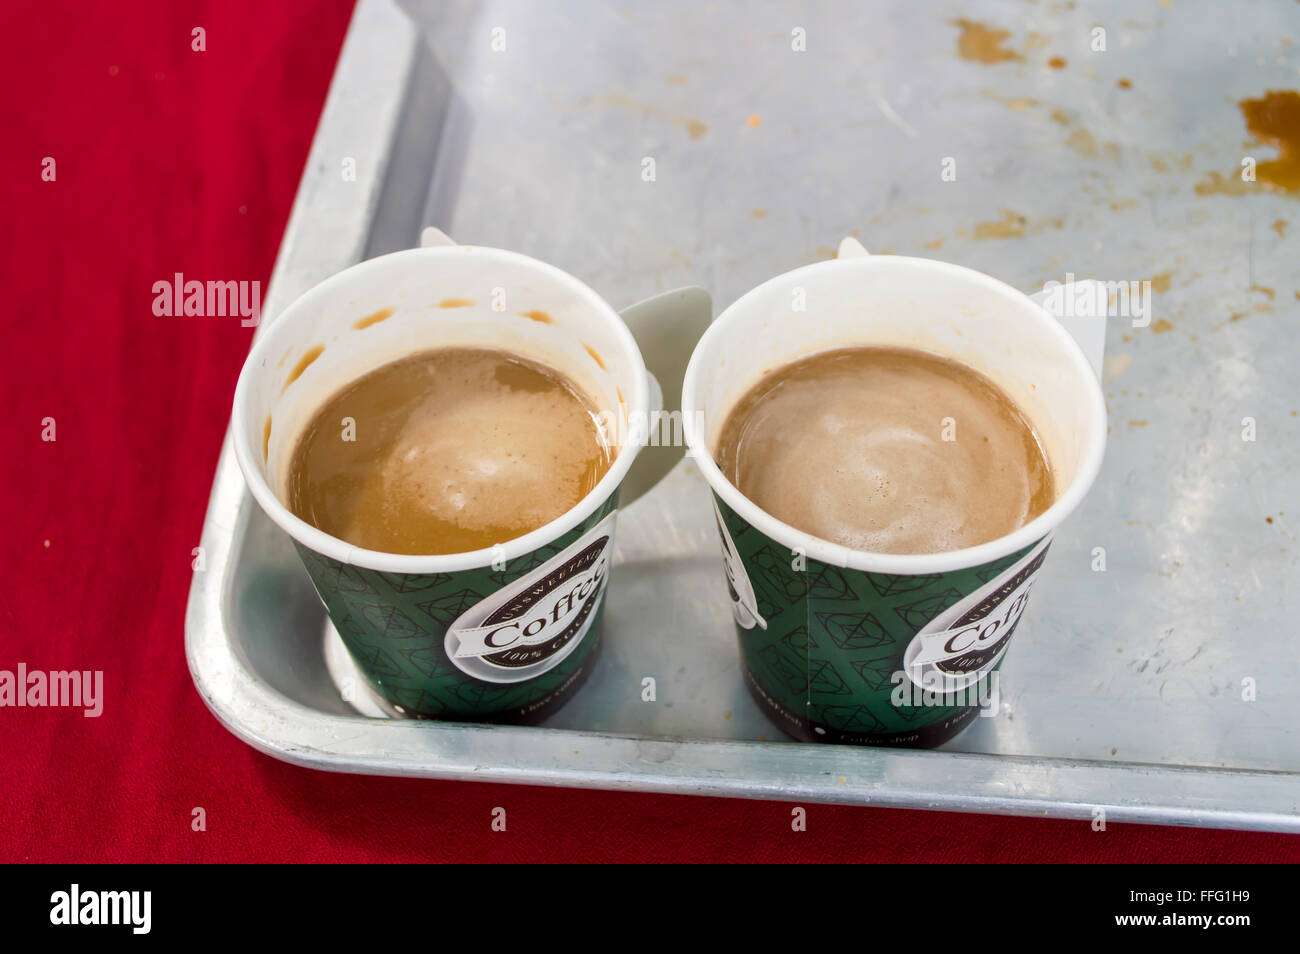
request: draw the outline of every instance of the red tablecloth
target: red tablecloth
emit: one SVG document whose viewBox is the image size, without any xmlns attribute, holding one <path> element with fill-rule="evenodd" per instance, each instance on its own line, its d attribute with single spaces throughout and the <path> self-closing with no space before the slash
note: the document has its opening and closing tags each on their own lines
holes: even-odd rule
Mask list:
<svg viewBox="0 0 1300 954">
<path fill-rule="evenodd" d="M 155 318 L 152 285 L 178 272 L 203 279 L 267 281 L 350 13 L 351 3 L 170 2 L 57 3 L 8 1 L 0 14 L 0 88 L 5 89 L 2 255 L 5 322 L 3 392 L 5 529 L 0 669 L 102 669 L 105 680 L 103 716 L 85 719 L 78 709 L 0 707 L 0 860 L 738 860 L 1300 860 L 1300 838 L 1117 825 L 1093 833 L 1089 823 L 809 806 L 807 832 L 792 832 L 790 804 L 340 776 L 300 769 L 259 754 L 235 739 L 209 714 L 192 686 L 184 655 L 183 622 L 192 562 L 237 375 L 252 334 L 235 318 Z M 509 812 L 506 833 L 489 830 L 495 805 Z M 196 806 L 206 813 L 206 831 L 191 830 Z M 195 27 L 205 30 L 205 51 L 192 50 Z M 46 156 L 54 159 L 55 179 L 43 181 Z M 42 439 L 52 417 L 55 441 Z"/>
</svg>

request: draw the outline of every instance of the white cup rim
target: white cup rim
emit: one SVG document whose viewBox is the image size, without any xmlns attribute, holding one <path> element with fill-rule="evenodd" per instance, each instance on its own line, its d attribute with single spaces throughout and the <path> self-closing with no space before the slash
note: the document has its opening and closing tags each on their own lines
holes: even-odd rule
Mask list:
<svg viewBox="0 0 1300 954">
<path fill-rule="evenodd" d="M 1107 421 L 1105 403 L 1099 382 L 1080 346 L 1058 321 L 1023 292 L 987 274 L 962 266 L 920 257 L 873 255 L 819 262 L 775 276 L 741 296 L 715 319 L 698 343 L 685 372 L 682 399 L 683 430 L 692 457 L 711 489 L 739 516 L 769 538 L 822 563 L 855 570 L 900 575 L 941 573 L 982 565 L 1026 548 L 1053 532 L 1082 502 L 1099 472 L 1104 454 Z M 855 270 L 864 273 L 914 268 L 980 285 L 1022 306 L 1025 313 L 1048 326 L 1087 386 L 1082 398 L 1088 402 L 1089 432 L 1072 482 L 1047 510 L 1014 532 L 976 546 L 934 554 L 888 554 L 857 550 L 807 534 L 773 517 L 749 500 L 724 476 L 713 459 L 707 436 L 698 430 L 704 418 L 698 404 L 698 379 L 705 373 L 703 356 L 708 344 L 731 333 L 744 318 L 750 305 L 775 285 L 803 275 L 811 279 L 834 270 Z"/>
<path fill-rule="evenodd" d="M 257 429 L 245 426 L 253 387 L 252 379 L 262 362 L 270 359 L 282 343 L 276 331 L 303 320 L 322 301 L 346 293 L 347 285 L 367 272 L 405 260 L 417 265 L 441 258 L 472 254 L 539 271 L 568 289 L 609 322 L 638 375 L 629 385 L 628 420 L 638 420 L 647 416 L 650 391 L 644 359 L 630 330 L 616 311 L 588 285 L 559 268 L 520 253 L 484 246 L 457 245 L 414 248 L 386 254 L 352 265 L 309 289 L 288 305 L 254 341 L 238 378 L 232 412 L 232 437 L 236 458 L 251 494 L 274 523 L 308 549 L 341 563 L 384 572 L 418 574 L 460 572 L 518 558 L 553 542 L 583 523 L 616 492 L 632 465 L 640 446 L 634 441 L 623 441 L 610 467 L 597 485 L 571 509 L 535 530 L 494 547 L 453 554 L 423 555 L 392 554 L 358 547 L 314 527 L 291 512 L 278 497 L 259 464 L 260 448 L 253 447 L 248 435 Z"/>
</svg>

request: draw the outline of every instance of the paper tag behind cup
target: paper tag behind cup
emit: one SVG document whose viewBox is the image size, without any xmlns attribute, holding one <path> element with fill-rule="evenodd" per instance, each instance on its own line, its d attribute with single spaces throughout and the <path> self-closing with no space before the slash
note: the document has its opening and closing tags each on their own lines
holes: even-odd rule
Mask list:
<svg viewBox="0 0 1300 954">
<path fill-rule="evenodd" d="M 557 666 L 579 646 L 591 626 L 608 581 L 616 510 L 612 512 L 574 543 L 522 577 L 501 588 L 459 616 L 447 630 L 443 647 L 452 663 L 471 677 L 491 683 L 512 683 L 534 678 Z"/>
<path fill-rule="evenodd" d="M 954 691 L 976 682 L 998 663 L 1009 647 L 1010 638 L 1024 611 L 1029 596 L 1050 544 L 1050 535 L 1042 540 L 1025 556 L 982 587 L 936 616 L 914 636 L 904 655 L 904 669 L 915 685 L 934 690 L 935 675 L 940 678 L 944 691 Z"/>
<path fill-rule="evenodd" d="M 714 503 L 714 511 L 720 538 L 724 568 L 734 617 L 738 625 L 745 629 L 752 629 L 756 624 L 763 629 L 767 629 L 767 623 L 758 610 L 756 595 L 743 563 L 724 521 L 715 498 Z"/>
</svg>

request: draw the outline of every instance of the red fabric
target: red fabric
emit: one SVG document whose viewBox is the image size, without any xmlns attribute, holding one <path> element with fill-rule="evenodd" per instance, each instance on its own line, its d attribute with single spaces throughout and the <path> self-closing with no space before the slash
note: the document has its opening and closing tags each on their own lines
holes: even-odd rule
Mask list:
<svg viewBox="0 0 1300 954">
<path fill-rule="evenodd" d="M 808 831 L 791 832 L 790 804 L 354 777 L 303 770 L 261 755 L 235 739 L 208 713 L 191 684 L 183 650 L 183 622 L 191 568 L 234 385 L 252 333 L 235 319 L 154 317 L 152 284 L 179 271 L 200 279 L 267 281 L 350 13 L 350 3 L 175 2 L 52 3 L 7 1 L 0 13 L 0 87 L 5 90 L 0 266 L 4 271 L 3 472 L 7 519 L 0 577 L 5 583 L 0 669 L 103 669 L 106 703 L 98 720 L 69 709 L 0 709 L 0 858 L 7 861 L 430 860 L 1198 860 L 1300 860 L 1300 838 L 1117 825 L 1097 834 L 1085 823 L 808 805 Z M 490 832 L 492 807 L 508 809 L 508 832 Z M 205 808 L 207 832 L 191 831 L 191 811 Z M 191 50 L 192 28 L 206 30 L 206 52 Z M 56 159 L 56 181 L 41 181 L 41 162 Z M 55 418 L 56 441 L 40 439 L 45 417 Z"/>
</svg>

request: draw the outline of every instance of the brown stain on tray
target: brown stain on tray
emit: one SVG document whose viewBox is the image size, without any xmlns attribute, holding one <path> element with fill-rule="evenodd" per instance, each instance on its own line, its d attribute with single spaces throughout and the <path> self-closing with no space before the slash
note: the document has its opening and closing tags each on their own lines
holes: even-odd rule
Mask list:
<svg viewBox="0 0 1300 954">
<path fill-rule="evenodd" d="M 1154 334 L 1162 334 L 1174 330 L 1175 326 L 1166 319 L 1161 318 L 1151 325 L 1151 329 Z"/>
<path fill-rule="evenodd" d="M 1278 150 L 1277 158 L 1257 163 L 1256 180 L 1270 189 L 1294 194 L 1300 192 L 1300 92 L 1293 90 L 1267 92 L 1262 98 L 1242 100 L 1239 104 L 1248 129 L 1261 144 L 1272 146 Z"/>
<path fill-rule="evenodd" d="M 980 90 L 981 94 L 986 98 L 1002 104 L 1013 111 L 1021 111 L 1027 108 L 1038 105 L 1038 100 L 1026 96 L 1009 98 L 1001 95 L 993 90 L 985 88 Z"/>
<path fill-rule="evenodd" d="M 964 60 L 986 64 L 994 64 L 1002 62 L 1023 62 L 1023 56 L 1015 50 L 1006 47 L 1002 44 L 1011 35 L 1009 31 L 993 28 L 977 22 L 965 19 L 956 19 L 948 21 L 962 30 L 957 40 L 957 55 Z"/>
<path fill-rule="evenodd" d="M 317 344 L 304 353 L 290 373 L 282 389 L 282 393 L 304 373 L 307 368 L 324 352 L 326 346 Z"/>
<path fill-rule="evenodd" d="M 1047 61 L 1047 65 L 1051 68 L 1057 70 L 1065 69 L 1067 62 L 1063 57 L 1057 56 L 1053 56 Z"/>
<path fill-rule="evenodd" d="M 1240 170 L 1227 176 L 1211 171 L 1207 180 L 1197 183 L 1194 188 L 1197 195 L 1242 195 L 1254 192 L 1258 189 L 1294 197 L 1300 195 L 1300 92 L 1293 90 L 1273 90 L 1258 98 L 1241 100 L 1238 104 L 1247 128 L 1257 145 L 1273 147 L 1278 151 L 1276 158 L 1257 161 L 1255 168 L 1255 182 L 1242 181 Z"/>
<path fill-rule="evenodd" d="M 1208 173 L 1208 179 L 1195 184 L 1194 190 L 1197 195 L 1202 197 L 1217 194 L 1237 196 L 1251 194 L 1256 191 L 1253 183 L 1244 182 L 1238 175 L 1223 176 L 1215 170 Z"/>
<path fill-rule="evenodd" d="M 1110 141 L 1098 142 L 1088 129 L 1081 127 L 1075 127 L 1066 141 L 1066 146 L 1082 156 L 1089 158 L 1095 158 L 1103 154 L 1112 159 L 1117 157 L 1119 152 L 1117 144 Z"/>
<path fill-rule="evenodd" d="M 621 93 L 608 93 L 589 100 L 585 100 L 582 105 L 594 105 L 599 107 L 617 109 L 633 112 L 678 126 L 686 130 L 691 140 L 696 141 L 708 134 L 709 126 L 696 118 L 682 115 L 666 109 L 656 104 L 638 100 Z"/>
<path fill-rule="evenodd" d="M 395 308 L 382 308 L 364 317 L 359 319 L 353 323 L 353 328 L 357 330 L 361 330 L 383 321 L 392 316 L 396 310 Z"/>
<path fill-rule="evenodd" d="M 1035 234 L 1047 228 L 1063 229 L 1063 219 L 1059 218 L 1034 222 L 1012 210 L 1003 208 L 1001 219 L 977 222 L 971 236 L 977 240 L 1018 238 L 1028 234 Z"/>
</svg>

